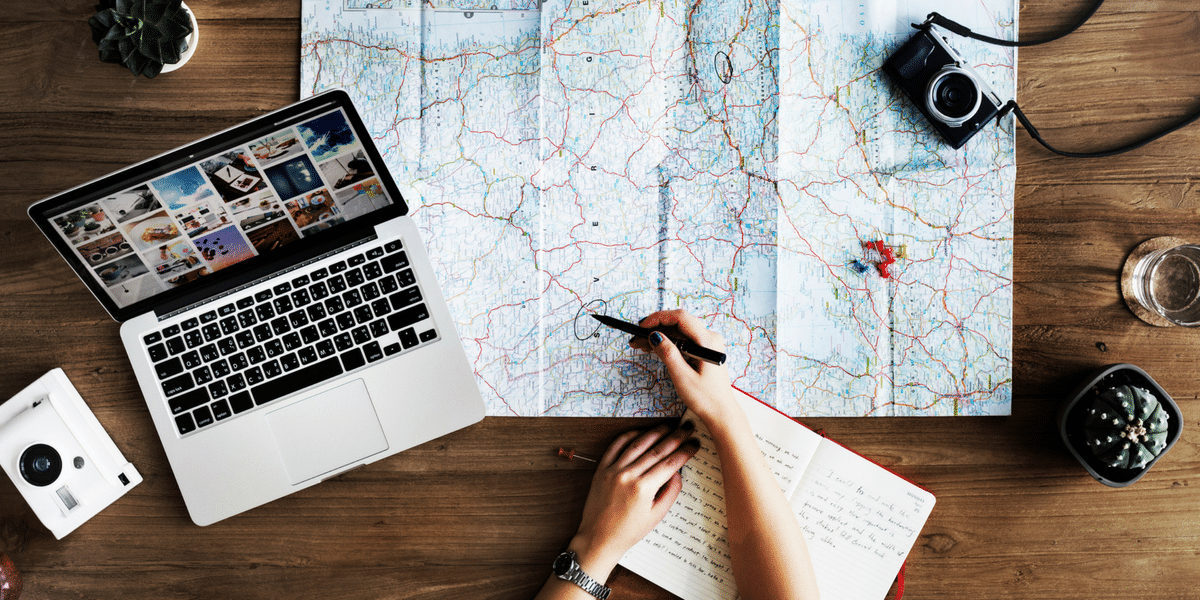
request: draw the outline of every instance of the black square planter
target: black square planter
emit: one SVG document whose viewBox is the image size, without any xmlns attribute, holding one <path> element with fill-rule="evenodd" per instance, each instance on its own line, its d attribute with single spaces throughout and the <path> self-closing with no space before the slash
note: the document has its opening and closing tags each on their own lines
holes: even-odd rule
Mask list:
<svg viewBox="0 0 1200 600">
<path fill-rule="evenodd" d="M 1125 487 L 1137 481 L 1160 459 L 1164 456 L 1180 437 L 1183 423 L 1181 411 L 1175 402 L 1146 372 L 1131 364 L 1120 363 L 1107 366 L 1095 371 L 1068 396 L 1068 400 L 1060 407 L 1057 418 L 1059 433 L 1071 454 L 1082 464 L 1090 475 L 1103 484 L 1113 487 Z M 1165 446 L 1159 454 L 1142 468 L 1128 469 L 1110 467 L 1096 457 L 1087 445 L 1083 426 L 1087 411 L 1097 394 L 1094 388 L 1100 384 L 1109 385 L 1129 384 L 1144 388 L 1155 396 L 1168 416 L 1168 433 Z"/>
</svg>

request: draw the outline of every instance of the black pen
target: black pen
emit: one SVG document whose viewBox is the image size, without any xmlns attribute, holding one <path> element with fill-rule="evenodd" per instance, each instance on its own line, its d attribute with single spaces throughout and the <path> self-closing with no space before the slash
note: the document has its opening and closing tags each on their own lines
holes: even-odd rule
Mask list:
<svg viewBox="0 0 1200 600">
<path fill-rule="evenodd" d="M 699 360 L 721 366 L 726 360 L 726 354 L 706 348 L 688 340 L 667 336 L 675 345 L 681 353 Z M 655 330 L 643 328 L 628 322 L 602 315 L 592 314 L 590 315 L 605 325 L 635 336 L 648 339 Z"/>
</svg>

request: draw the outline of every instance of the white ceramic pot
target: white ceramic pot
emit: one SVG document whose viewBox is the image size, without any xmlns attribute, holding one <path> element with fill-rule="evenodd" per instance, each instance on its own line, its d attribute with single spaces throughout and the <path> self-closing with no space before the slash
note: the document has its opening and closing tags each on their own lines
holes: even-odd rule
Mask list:
<svg viewBox="0 0 1200 600">
<path fill-rule="evenodd" d="M 191 57 L 194 53 L 197 47 L 199 38 L 199 33 L 198 24 L 194 13 L 185 3 L 181 3 L 182 8 L 187 11 L 193 30 L 188 39 L 188 47 L 182 54 L 180 60 L 176 63 L 164 65 L 160 73 L 167 73 L 181 68 Z"/>
</svg>

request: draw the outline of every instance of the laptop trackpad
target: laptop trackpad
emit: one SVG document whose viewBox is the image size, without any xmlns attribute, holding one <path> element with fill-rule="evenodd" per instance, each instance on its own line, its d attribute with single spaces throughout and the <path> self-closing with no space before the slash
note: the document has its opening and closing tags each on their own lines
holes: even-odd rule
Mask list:
<svg viewBox="0 0 1200 600">
<path fill-rule="evenodd" d="M 348 383 L 267 414 L 266 418 L 289 477 L 293 484 L 298 484 L 354 463 L 388 448 L 387 441 L 364 383 L 360 378 Z"/>
</svg>

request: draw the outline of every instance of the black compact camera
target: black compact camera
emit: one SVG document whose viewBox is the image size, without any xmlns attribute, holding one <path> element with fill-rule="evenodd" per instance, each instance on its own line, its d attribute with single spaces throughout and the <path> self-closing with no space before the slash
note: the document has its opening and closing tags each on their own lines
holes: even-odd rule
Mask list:
<svg viewBox="0 0 1200 600">
<path fill-rule="evenodd" d="M 1001 108 L 1001 103 L 996 95 L 969 65 L 941 38 L 926 28 L 919 31 L 884 62 L 883 70 L 905 93 L 949 145 L 956 149 L 960 148 L 988 122 L 997 116 Z"/>
</svg>

